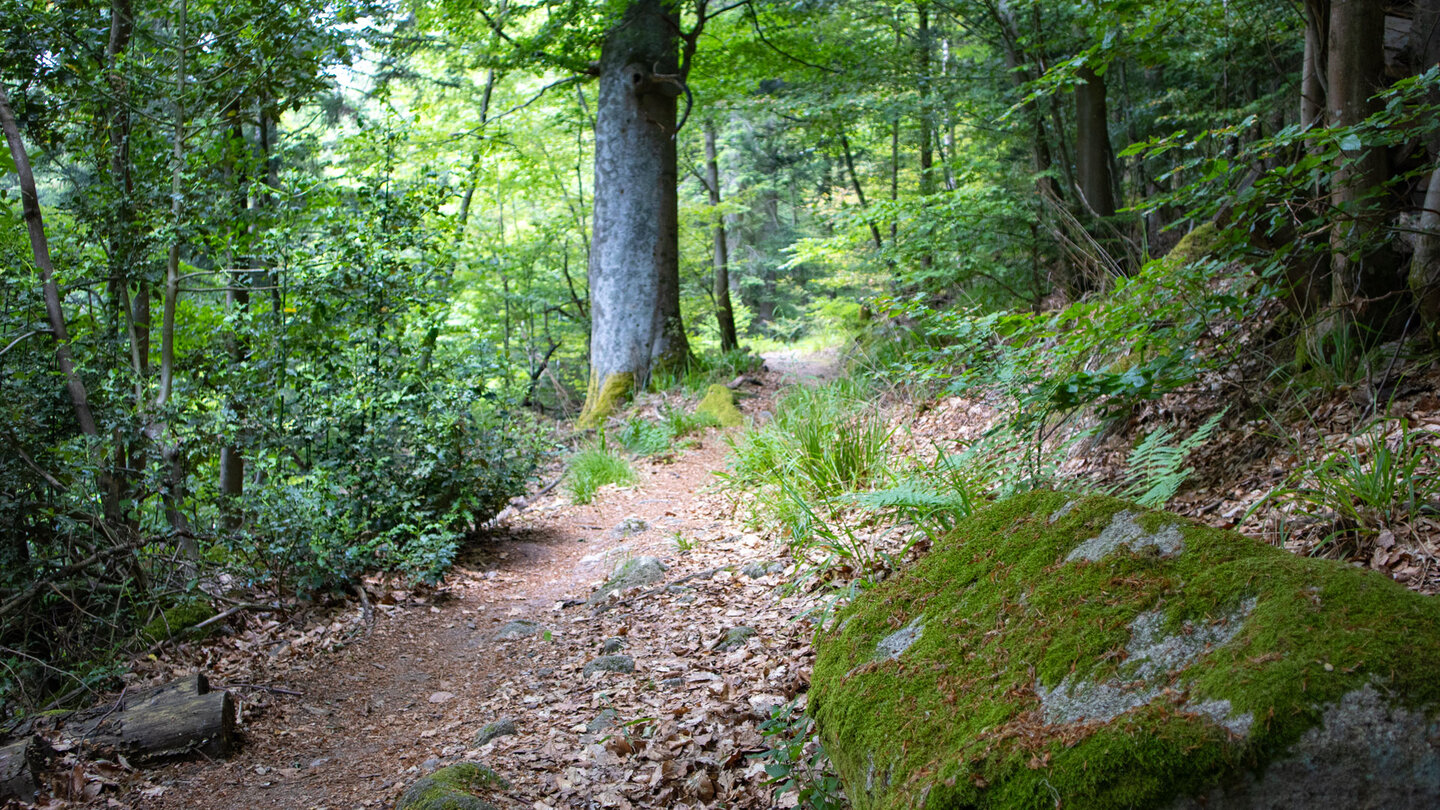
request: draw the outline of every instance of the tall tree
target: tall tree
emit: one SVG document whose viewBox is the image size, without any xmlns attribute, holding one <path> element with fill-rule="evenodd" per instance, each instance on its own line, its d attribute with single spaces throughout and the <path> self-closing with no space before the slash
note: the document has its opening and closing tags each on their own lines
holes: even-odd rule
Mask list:
<svg viewBox="0 0 1440 810">
<path fill-rule="evenodd" d="M 728 249 L 724 215 L 720 208 L 721 202 L 720 180 L 716 141 L 716 126 L 712 120 L 706 119 L 704 131 L 704 139 L 706 163 L 706 181 L 710 204 L 715 213 L 715 222 L 713 228 L 713 295 L 722 352 L 728 352 L 739 348 L 730 293 Z"/>
<path fill-rule="evenodd" d="M 667 0 L 630 0 L 620 20 L 607 31 L 601 49 L 595 142 L 594 220 L 589 270 L 591 309 L 591 364 L 585 404 L 578 422 L 581 427 L 595 427 L 656 370 L 678 367 L 689 361 L 689 348 L 680 316 L 676 146 L 677 98 L 685 91 L 679 56 L 680 15 Z"/>
</svg>

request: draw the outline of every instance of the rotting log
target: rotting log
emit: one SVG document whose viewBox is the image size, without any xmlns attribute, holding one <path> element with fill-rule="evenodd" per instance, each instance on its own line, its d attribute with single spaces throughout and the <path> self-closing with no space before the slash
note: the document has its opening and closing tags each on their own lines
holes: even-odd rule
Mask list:
<svg viewBox="0 0 1440 810">
<path fill-rule="evenodd" d="M 109 748 L 135 761 L 143 763 L 200 753 L 212 757 L 226 757 L 234 748 L 235 709 L 233 696 L 227 691 L 211 691 L 207 678 L 197 674 L 131 695 L 123 695 L 113 704 L 69 717 L 65 723 L 66 735 L 78 740 Z"/>
<path fill-rule="evenodd" d="M 37 736 L 33 735 L 0 747 L 0 803 L 12 800 L 27 802 L 33 801 L 38 787 L 37 772 L 42 766 L 49 747 Z"/>
</svg>

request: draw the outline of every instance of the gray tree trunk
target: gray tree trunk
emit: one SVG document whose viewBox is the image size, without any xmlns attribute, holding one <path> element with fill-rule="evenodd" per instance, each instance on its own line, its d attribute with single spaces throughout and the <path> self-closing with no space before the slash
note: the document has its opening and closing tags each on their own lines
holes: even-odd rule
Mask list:
<svg viewBox="0 0 1440 810">
<path fill-rule="evenodd" d="M 591 309 L 591 368 L 586 400 L 578 424 L 581 428 L 598 426 L 620 402 L 646 383 L 652 371 L 684 365 L 689 359 L 689 349 L 681 321 L 679 302 L 676 130 L 676 98 L 683 90 L 678 61 L 679 15 L 663 0 L 630 0 L 621 19 L 607 34 L 602 46 L 596 124 L 594 222 L 589 270 Z"/>
</svg>

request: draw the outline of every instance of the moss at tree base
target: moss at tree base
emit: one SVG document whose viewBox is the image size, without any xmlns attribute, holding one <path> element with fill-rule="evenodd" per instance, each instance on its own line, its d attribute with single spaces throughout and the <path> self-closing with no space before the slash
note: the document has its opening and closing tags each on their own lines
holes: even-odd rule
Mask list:
<svg viewBox="0 0 1440 810">
<path fill-rule="evenodd" d="M 610 374 L 601 383 L 596 374 L 592 372 L 587 389 L 587 397 L 576 425 L 578 429 L 586 430 L 598 428 L 635 392 L 635 375 L 631 372 L 618 372 Z"/>
<path fill-rule="evenodd" d="M 396 810 L 496 810 L 496 805 L 476 795 L 485 791 L 502 790 L 509 788 L 508 783 L 491 769 L 474 762 L 465 762 L 442 768 L 416 782 L 407 789 L 396 802 Z"/>
<path fill-rule="evenodd" d="M 697 413 L 708 415 L 714 417 L 722 427 L 731 427 L 744 424 L 743 416 L 736 406 L 733 392 L 725 386 L 720 384 L 712 384 L 707 390 L 705 397 L 701 400 L 696 409 Z"/>
<path fill-rule="evenodd" d="M 1405 807 L 1440 807 L 1440 637 L 1440 604 L 1377 575 L 1330 561 L 1300 558 L 1241 536 L 1109 498 L 1037 492 L 997 504 L 968 519 L 917 564 L 861 596 L 818 638 L 810 708 L 854 808 L 928 808 Z"/>
</svg>

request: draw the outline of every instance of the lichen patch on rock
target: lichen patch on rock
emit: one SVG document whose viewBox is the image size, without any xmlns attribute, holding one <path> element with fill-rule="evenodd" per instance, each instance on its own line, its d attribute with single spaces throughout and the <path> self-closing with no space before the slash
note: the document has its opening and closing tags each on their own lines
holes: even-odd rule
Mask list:
<svg viewBox="0 0 1440 810">
<path fill-rule="evenodd" d="M 1151 547 L 1163 557 L 1175 556 L 1183 551 L 1183 541 L 1178 528 L 1170 523 L 1152 531 L 1148 531 L 1138 524 L 1135 512 L 1125 510 L 1114 515 L 1109 525 L 1098 535 L 1077 546 L 1066 558 L 1066 563 L 1080 560 L 1095 561 L 1103 558 L 1122 547 L 1138 552 Z M 1052 515 L 1051 524 L 1063 516 L 1072 504 L 1068 504 Z"/>
<path fill-rule="evenodd" d="M 876 646 L 876 659 L 897 659 L 921 636 L 924 630 L 923 617 L 918 617 L 901 629 L 882 639 Z"/>
</svg>

